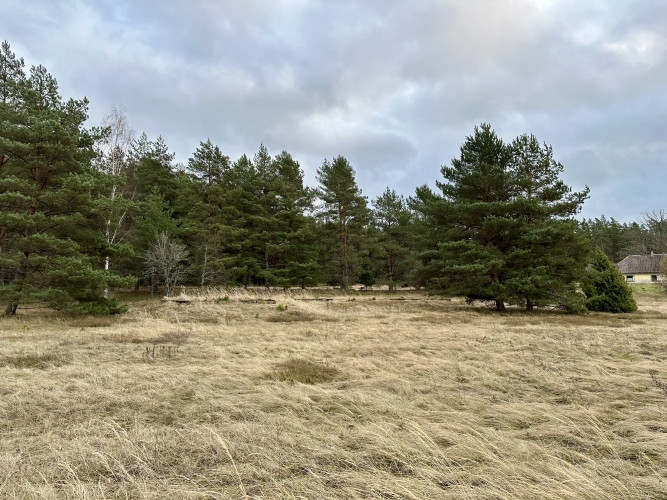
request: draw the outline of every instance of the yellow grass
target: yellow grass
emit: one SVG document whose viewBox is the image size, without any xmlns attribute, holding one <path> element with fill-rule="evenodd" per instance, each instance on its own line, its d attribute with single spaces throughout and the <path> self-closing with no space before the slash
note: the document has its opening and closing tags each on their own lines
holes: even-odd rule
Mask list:
<svg viewBox="0 0 667 500">
<path fill-rule="evenodd" d="M 640 296 L 640 313 L 575 317 L 552 312 L 498 314 L 483 308 L 410 294 L 404 302 L 378 294 L 331 295 L 326 302 L 316 291 L 294 293 L 216 290 L 180 298 L 191 302 L 134 301 L 128 314 L 112 320 L 74 319 L 43 311 L 19 311 L 19 317 L 0 319 L 0 498 L 173 499 L 667 499 L 667 395 L 660 384 L 667 384 L 667 300 L 660 294 Z"/>
</svg>

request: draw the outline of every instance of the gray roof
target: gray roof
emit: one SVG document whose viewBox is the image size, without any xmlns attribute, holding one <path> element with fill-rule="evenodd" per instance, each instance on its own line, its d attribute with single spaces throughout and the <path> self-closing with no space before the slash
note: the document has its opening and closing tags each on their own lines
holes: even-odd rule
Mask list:
<svg viewBox="0 0 667 500">
<path fill-rule="evenodd" d="M 630 255 L 617 264 L 617 265 L 622 274 L 637 274 L 641 273 L 654 274 L 660 273 L 660 263 L 662 259 L 666 254 L 653 254 L 649 255 Z"/>
</svg>

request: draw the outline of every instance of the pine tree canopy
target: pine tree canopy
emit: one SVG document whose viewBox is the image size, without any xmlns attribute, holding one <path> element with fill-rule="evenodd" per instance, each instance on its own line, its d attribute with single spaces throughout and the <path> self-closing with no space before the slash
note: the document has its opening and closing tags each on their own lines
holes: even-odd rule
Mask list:
<svg viewBox="0 0 667 500">
<path fill-rule="evenodd" d="M 553 159 L 551 147 L 539 143 L 534 136 L 522 135 L 510 144 L 505 144 L 487 124 L 481 124 L 464 143 L 459 156 L 441 170 L 444 180 L 437 183 L 440 195 L 424 187 L 418 190 L 412 204 L 421 212 L 427 231 L 431 231 L 430 245 L 423 253 L 425 264 L 422 272 L 431 288 L 450 295 L 462 295 L 469 298 L 495 301 L 497 310 L 503 310 L 506 303 L 522 304 L 529 310 L 537 305 L 558 304 L 573 310 L 581 309 L 581 298 L 577 291 L 577 282 L 583 273 L 590 244 L 573 218 L 588 195 L 588 189 L 575 193 L 559 179 L 563 167 Z"/>
</svg>

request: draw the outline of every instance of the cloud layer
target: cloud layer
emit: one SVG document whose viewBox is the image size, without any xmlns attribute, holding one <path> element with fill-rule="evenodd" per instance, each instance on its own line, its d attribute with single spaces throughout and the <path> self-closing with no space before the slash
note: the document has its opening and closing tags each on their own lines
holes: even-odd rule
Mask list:
<svg viewBox="0 0 667 500">
<path fill-rule="evenodd" d="M 418 184 L 433 184 L 477 123 L 489 122 L 507 141 L 526 131 L 553 145 L 556 158 L 565 165 L 565 180 L 578 190 L 588 184 L 592 191 L 583 213 L 587 218 L 603 214 L 622 220 L 635 220 L 645 211 L 666 206 L 661 187 L 667 184 L 667 92 L 667 3 L 663 1 L 551 0 L 368 0 L 364 1 L 278 0 L 227 2 L 208 0 L 181 2 L 109 0 L 64 2 L 8 0 L 3 9 L 12 22 L 2 27 L 15 52 L 31 64 L 44 64 L 59 81 L 63 95 L 91 99 L 91 123 L 99 123 L 114 104 L 124 108 L 133 127 L 153 137 L 161 134 L 183 164 L 201 141 L 209 138 L 234 159 L 243 153 L 252 154 L 263 142 L 273 154 L 285 149 L 300 161 L 310 184 L 322 160 L 342 153 L 356 169 L 359 186 L 372 198 L 388 185 L 409 196 Z"/>
</svg>

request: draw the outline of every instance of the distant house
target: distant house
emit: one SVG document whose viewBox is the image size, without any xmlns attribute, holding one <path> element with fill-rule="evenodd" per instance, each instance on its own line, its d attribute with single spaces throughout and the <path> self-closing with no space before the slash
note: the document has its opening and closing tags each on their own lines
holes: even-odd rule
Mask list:
<svg viewBox="0 0 667 500">
<path fill-rule="evenodd" d="M 663 257 L 667 257 L 667 254 L 654 254 L 653 252 L 649 255 L 631 255 L 620 261 L 617 265 L 620 271 L 625 277 L 627 282 L 632 283 L 655 283 L 659 281 L 661 273 L 660 266 Z"/>
</svg>

